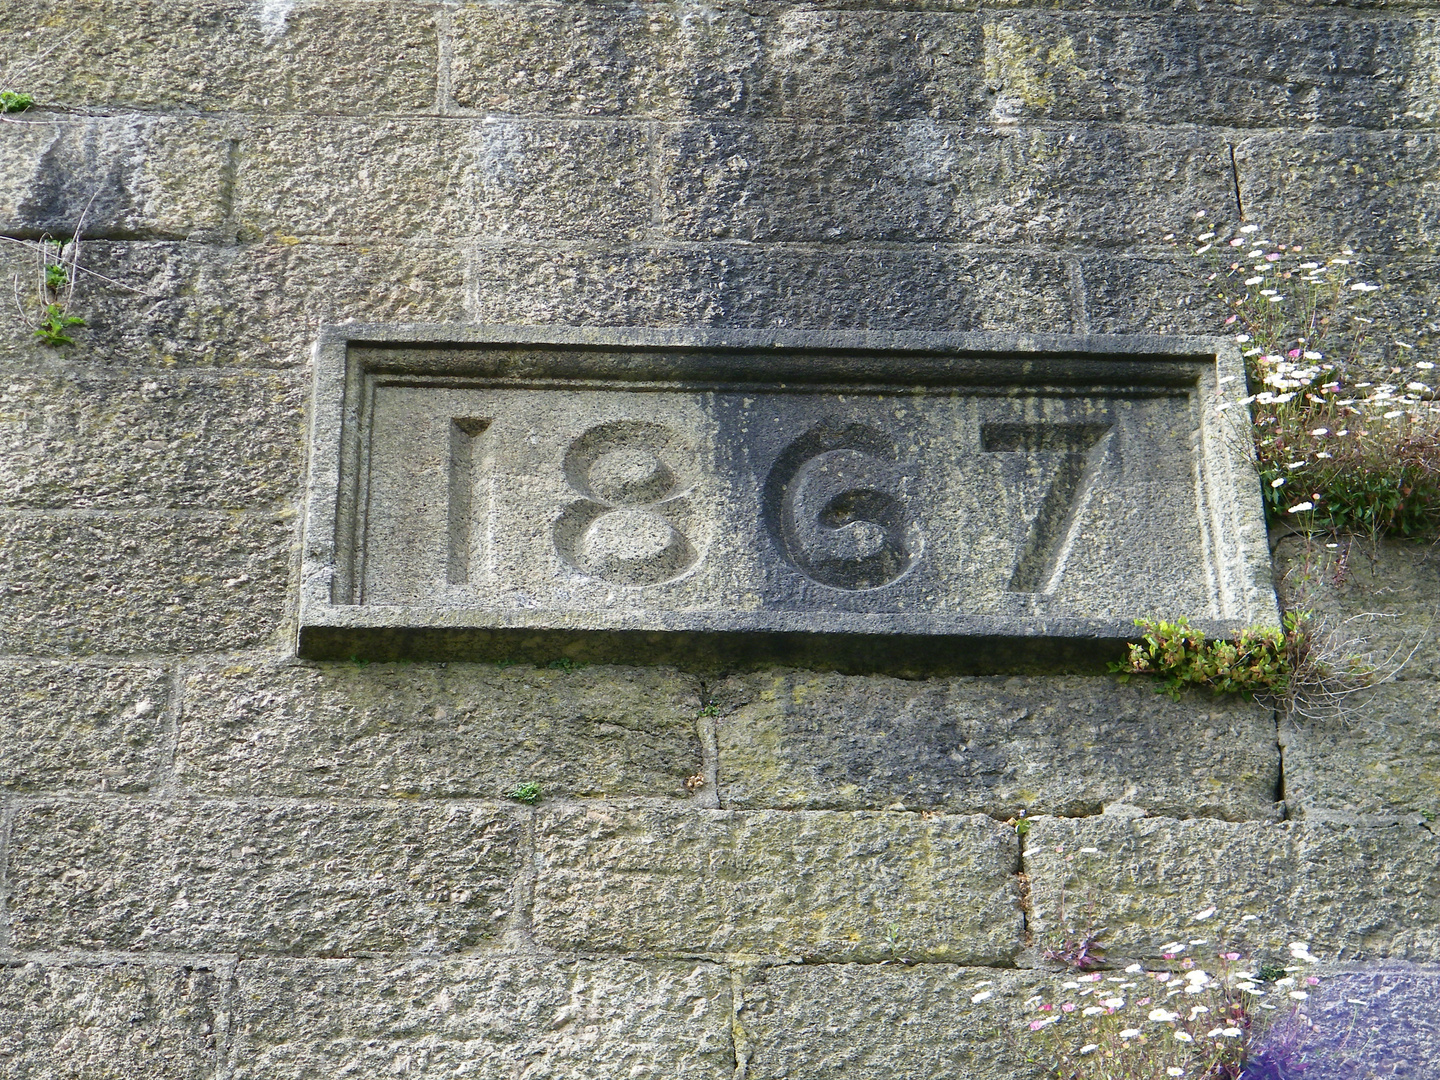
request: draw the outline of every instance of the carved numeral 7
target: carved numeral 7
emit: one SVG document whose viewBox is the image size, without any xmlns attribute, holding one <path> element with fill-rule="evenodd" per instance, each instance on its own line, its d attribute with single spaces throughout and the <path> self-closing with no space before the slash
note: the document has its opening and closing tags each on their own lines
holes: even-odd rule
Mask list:
<svg viewBox="0 0 1440 1080">
<path fill-rule="evenodd" d="M 1056 472 L 1029 533 L 1021 556 L 1007 589 L 1015 593 L 1050 593 L 1055 589 L 1097 483 L 1099 473 L 1112 437 L 1113 427 L 1108 424 L 1007 423 L 982 425 L 981 434 L 982 449 L 988 453 L 1023 453 L 1029 455 L 1061 456 Z"/>
</svg>

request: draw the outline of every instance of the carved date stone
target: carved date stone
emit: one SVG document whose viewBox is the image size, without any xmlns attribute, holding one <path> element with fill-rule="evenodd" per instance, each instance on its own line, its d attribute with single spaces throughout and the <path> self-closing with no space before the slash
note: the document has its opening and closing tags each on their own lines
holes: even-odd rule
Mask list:
<svg viewBox="0 0 1440 1080">
<path fill-rule="evenodd" d="M 843 668 L 985 670 L 1094 663 L 1132 635 L 1135 617 L 1184 615 L 1214 633 L 1277 619 L 1260 500 L 1244 437 L 1216 407 L 1220 386 L 1244 377 L 1235 347 L 1218 339 L 748 331 L 339 325 L 325 330 L 317 346 L 298 651 L 316 658 L 571 656 L 584 658 L 804 662 Z"/>
</svg>

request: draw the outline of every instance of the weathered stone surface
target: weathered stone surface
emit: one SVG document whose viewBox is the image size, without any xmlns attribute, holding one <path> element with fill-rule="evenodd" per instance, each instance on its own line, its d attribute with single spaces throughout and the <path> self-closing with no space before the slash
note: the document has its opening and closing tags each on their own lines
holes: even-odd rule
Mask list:
<svg viewBox="0 0 1440 1080">
<path fill-rule="evenodd" d="M 1435 254 L 1440 241 L 1440 139 L 1435 134 L 1349 131 L 1263 134 L 1239 142 L 1235 148 L 1241 199 L 1247 218 L 1264 224 L 1276 237 L 1315 246 L 1343 246 L 1379 254 Z"/>
<path fill-rule="evenodd" d="M 1067 267 L 1060 256 L 965 252 L 942 248 L 754 248 L 742 245 L 554 250 L 507 245 L 478 247 L 473 254 L 470 306 L 476 321 L 600 325 L 779 327 L 930 330 L 1062 331 L 1075 326 Z"/>
<path fill-rule="evenodd" d="M 509 115 L 565 115 L 729 113 L 743 109 L 753 88 L 760 41 L 752 19 L 742 11 L 661 4 L 631 7 L 471 3 L 458 8 L 452 18 L 454 38 L 451 80 L 453 98 L 462 107 Z"/>
<path fill-rule="evenodd" d="M 0 665 L 0 783 L 0 789 L 19 792 L 76 789 L 123 791 L 143 790 L 156 783 L 166 758 L 163 714 L 169 700 L 169 677 L 158 667 L 94 667 L 53 663 L 12 662 Z"/>
<path fill-rule="evenodd" d="M 377 239 L 443 241 L 475 231 L 473 199 L 466 174 L 475 152 L 470 147 L 475 122 L 466 120 L 297 117 L 253 119 L 245 123 L 235 169 L 234 217 L 241 239 L 265 237 L 284 243 L 288 237 L 364 244 Z"/>
<path fill-rule="evenodd" d="M 896 120 L 916 118 L 963 119 L 989 112 L 990 98 L 983 83 L 983 35 L 981 18 L 969 13 L 826 10 L 788 5 L 777 7 L 774 16 L 755 23 L 762 36 L 763 58 L 749 105 L 751 114 L 801 119 Z"/>
<path fill-rule="evenodd" d="M 1017 118 L 1073 119 L 1272 127 L 1314 124 L 1376 128 L 1432 124 L 1436 117 L 1437 23 L 1431 19 L 1370 20 L 1295 14 L 1286 19 L 1242 20 L 1204 15 L 1057 15 L 1045 11 L 1002 15 L 986 27 L 986 77 L 997 88 L 996 113 Z"/>
<path fill-rule="evenodd" d="M 941 807 L 950 812 L 980 812 L 995 816 L 1097 813 L 1105 804 L 1127 804 L 1172 817 L 1274 818 L 1279 759 L 1273 712 L 1235 698 L 1193 694 L 1174 702 L 1144 684 L 1121 686 L 1111 677 L 992 678 L 914 681 L 795 672 L 769 672 L 726 680 L 708 695 L 721 711 L 717 721 L 720 794 L 725 807 L 876 809 L 898 802 L 910 808 Z"/>
<path fill-rule="evenodd" d="M 6 1018 L 0 1036 L 0 1075 L 8 1080 L 83 1077 L 87 1080 L 131 1080 L 142 1075 L 149 1080 L 199 1080 L 213 1076 L 218 1063 L 217 1025 L 223 1022 L 222 992 L 225 973 L 203 968 L 115 964 L 88 966 L 14 962 L 0 968 L 0 1014 Z"/>
<path fill-rule="evenodd" d="M 270 640 L 279 628 L 288 581 L 293 525 L 286 517 L 184 512 L 160 516 L 126 513 L 53 516 L 11 513 L 0 517 L 0 624 L 6 627 L 0 651 L 36 654 L 190 652 L 241 648 Z"/>
<path fill-rule="evenodd" d="M 1334 639 L 1335 662 L 1343 668 L 1346 656 L 1357 655 L 1376 666 L 1375 685 L 1350 689 L 1337 702 L 1310 701 L 1282 724 L 1286 800 L 1294 816 L 1319 819 L 1416 821 L 1418 814 L 1440 812 L 1440 651 L 1434 622 L 1440 597 L 1440 554 L 1432 547 L 1399 542 L 1372 543 L 1356 539 L 1336 544 L 1289 538 L 1277 550 L 1277 579 L 1290 607 L 1312 611 Z"/>
<path fill-rule="evenodd" d="M 0 125 L 0 231 L 13 235 L 70 237 L 79 227 L 85 237 L 138 238 L 180 238 L 215 230 L 223 221 L 227 169 L 234 134 L 220 121 L 150 116 L 55 118 L 27 112 Z"/>
<path fill-rule="evenodd" d="M 58 5 L 29 0 L 14 0 L 7 8 L 10 30 L 0 42 L 0 70 L 24 74 L 10 80 L 25 87 L 42 105 L 158 108 L 271 112 L 310 109 L 322 112 L 387 113 L 434 106 L 438 47 L 432 12 L 438 5 L 419 3 L 348 3 L 343 0 L 264 6 L 229 0 L 205 0 L 180 7 L 154 0 L 85 0 Z M 38 57 L 61 41 L 63 56 Z"/>
<path fill-rule="evenodd" d="M 1356 653 L 1374 665 L 1378 677 L 1405 680 L 1440 680 L 1440 635 L 1437 631 L 1437 616 L 1440 612 L 1440 547 L 1405 541 L 1372 542 L 1358 537 L 1337 541 L 1291 537 L 1281 541 L 1275 552 L 1276 587 L 1286 608 L 1311 611 L 1325 628 L 1333 629 L 1336 648 L 1343 654 Z"/>
<path fill-rule="evenodd" d="M 681 811 L 657 808 L 627 809 L 598 805 L 542 809 L 537 818 L 537 861 L 533 929 L 537 942 L 560 950 L 737 953 L 799 957 L 827 962 L 878 961 L 904 955 L 919 959 L 967 963 L 1005 963 L 1019 951 L 1021 927 L 1014 832 L 988 818 L 887 813 Z"/>
<path fill-rule="evenodd" d="M 25 804 L 17 810 L 9 850 L 9 916 L 13 947 L 191 951 L 326 955 L 385 952 L 442 952 L 477 945 L 498 935 L 512 903 L 511 887 L 520 866 L 521 823 L 515 811 L 480 805 L 237 803 L 112 798 L 59 800 Z"/>
<path fill-rule="evenodd" d="M 494 121 L 474 128 L 476 206 L 467 231 L 523 241 L 597 239 L 609 242 L 640 239 L 649 229 L 651 216 L 651 134 L 643 125 L 594 121 L 544 122 Z"/>
<path fill-rule="evenodd" d="M 539 783 L 545 795 L 686 796 L 685 779 L 702 771 L 695 718 L 700 705 L 696 680 L 665 669 L 583 668 L 571 672 L 485 665 L 233 665 L 191 673 L 185 681 L 176 772 L 194 790 L 225 794 L 326 794 L 348 796 L 420 795 L 502 797 L 525 781 Z"/>
<path fill-rule="evenodd" d="M 1229 149 L 1218 136 L 1185 129 L 965 127 L 926 120 L 883 126 L 766 123 L 678 125 L 663 132 L 659 154 L 664 177 L 660 215 L 667 234 L 690 241 L 737 239 L 758 242 L 804 242 L 953 240 L 1004 243 L 1144 246 L 1191 219 L 1195 212 L 1234 201 Z"/>
<path fill-rule="evenodd" d="M 305 363 L 321 323 L 376 316 L 405 321 L 463 321 L 465 287 L 461 256 L 456 249 L 434 245 L 321 245 L 279 242 L 220 247 L 184 242 L 84 243 L 82 264 L 102 277 L 83 276 L 75 294 L 74 310 L 86 319 L 86 326 L 69 331 L 76 342 L 60 354 L 87 365 L 238 366 L 264 368 Z M 52 360 L 57 353 L 37 343 L 19 319 L 0 322 L 0 346 L 17 358 Z M 30 254 L 14 245 L 0 243 L 0 258 L 8 257 L 0 284 L 8 289 L 16 276 L 25 281 L 22 293 L 34 293 Z"/>
<path fill-rule="evenodd" d="M 300 380 L 282 375 L 177 376 L 161 373 L 112 377 L 77 367 L 40 374 L 11 374 L 0 383 L 0 505 L 12 508 L 238 508 L 275 506 L 295 498 L 303 451 Z"/>
<path fill-rule="evenodd" d="M 1296 715 L 1283 722 L 1286 803 L 1292 817 L 1342 820 L 1417 821 L 1421 815 L 1440 815 L 1440 682 L 1409 678 L 1357 692 L 1338 710 L 1321 712 L 1313 717 Z"/>
<path fill-rule="evenodd" d="M 671 1077 L 729 1079 L 733 1071 L 730 978 L 721 966 L 699 962 L 559 961 L 519 958 L 447 962 L 247 961 L 239 966 L 230 1061 L 234 1080 L 288 1080 L 316 1076 L 376 1075 L 406 1069 L 426 1075 L 461 1075 L 488 1080 L 582 1076 L 599 1080 L 664 1080 Z"/>
<path fill-rule="evenodd" d="M 747 974 L 741 989 L 743 1005 L 737 1016 L 737 1048 L 747 1076 L 760 1080 L 842 1076 L 874 1080 L 922 1080 L 942 1076 L 981 1080 L 1037 1080 L 1046 1072 L 1042 1063 L 1026 1061 L 1028 1047 L 1020 1018 L 1027 1010 L 1023 1004 L 1045 977 L 1032 973 L 941 965 L 826 965 L 760 968 Z M 898 955 L 906 955 L 907 941 L 897 941 Z"/>
<path fill-rule="evenodd" d="M 1105 927 L 1104 940 L 1113 956 L 1157 957 L 1163 944 L 1198 937 L 1285 957 L 1288 942 L 1305 941 L 1321 960 L 1396 959 L 1433 962 L 1440 958 L 1440 837 L 1421 827 L 1366 828 L 1304 823 L 1264 825 L 1197 820 L 1092 818 L 1037 818 L 1025 838 L 1024 866 L 1030 882 L 1032 903 L 1028 926 L 1042 947 L 1059 942 L 1066 933 Z M 1219 910 L 1209 921 L 1193 918 L 1212 906 Z"/>
<path fill-rule="evenodd" d="M 1433 1004 L 1440 989 L 1440 977 L 1432 970 L 1388 966 L 1377 969 L 1366 968 L 1325 977 L 1305 1006 L 1306 1018 L 1298 1023 L 1283 1023 L 1258 1041 L 1256 1063 L 1293 1063 L 1307 1060 L 1313 1068 L 1320 1065 L 1327 1080 L 1376 1080 L 1393 1077 L 1403 1080 L 1420 1080 L 1431 1075 L 1440 1050 L 1440 1029 Z"/>
<path fill-rule="evenodd" d="M 1084 286 L 1084 300 L 1089 329 L 1099 334 L 1178 333 L 1216 334 L 1223 331 L 1229 311 L 1217 297 L 1214 288 L 1203 279 L 1216 268 L 1183 256 L 1138 257 L 1101 255 L 1082 258 L 1080 263 Z"/>
</svg>

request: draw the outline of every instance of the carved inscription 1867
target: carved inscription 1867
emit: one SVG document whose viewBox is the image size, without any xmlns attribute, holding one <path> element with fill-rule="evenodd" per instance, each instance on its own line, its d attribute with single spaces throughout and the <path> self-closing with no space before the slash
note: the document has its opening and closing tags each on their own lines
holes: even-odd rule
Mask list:
<svg viewBox="0 0 1440 1080">
<path fill-rule="evenodd" d="M 1135 616 L 1185 614 L 1217 629 L 1273 613 L 1254 480 L 1213 406 L 1227 358 L 1215 342 L 1105 339 L 1016 340 L 955 335 L 752 335 L 671 332 L 343 327 L 320 347 L 302 628 L 461 628 L 1024 636 L 1124 634 Z"/>
</svg>

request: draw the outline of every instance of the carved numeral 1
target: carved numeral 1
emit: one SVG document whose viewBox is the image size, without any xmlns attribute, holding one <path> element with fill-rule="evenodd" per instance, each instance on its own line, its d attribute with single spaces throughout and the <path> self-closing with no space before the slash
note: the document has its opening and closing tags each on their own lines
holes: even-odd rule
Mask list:
<svg viewBox="0 0 1440 1080">
<path fill-rule="evenodd" d="M 1099 472 L 1112 438 L 1113 426 L 1106 424 L 1005 423 L 981 426 L 982 449 L 988 453 L 1017 453 L 1061 456 L 1053 481 L 1045 495 L 1008 588 L 1013 593 L 1049 593 L 1055 589 L 1097 483 Z"/>
<path fill-rule="evenodd" d="M 468 583 L 472 547 L 471 530 L 476 448 L 475 443 L 491 424 L 491 419 L 456 418 L 451 421 L 449 453 L 448 530 L 448 553 L 447 580 L 450 585 Z"/>
</svg>

